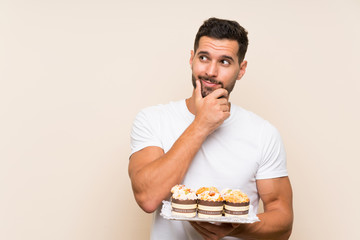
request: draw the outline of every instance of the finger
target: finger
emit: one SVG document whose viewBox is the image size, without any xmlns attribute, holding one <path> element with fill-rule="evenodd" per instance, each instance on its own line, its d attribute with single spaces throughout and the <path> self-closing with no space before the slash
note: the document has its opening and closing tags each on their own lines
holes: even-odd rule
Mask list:
<svg viewBox="0 0 360 240">
<path fill-rule="evenodd" d="M 229 112 L 230 111 L 230 107 L 227 105 L 220 105 L 220 107 L 221 111 L 225 112 Z"/>
<path fill-rule="evenodd" d="M 220 105 L 229 105 L 229 101 L 225 98 L 221 98 L 217 100 Z"/>
<path fill-rule="evenodd" d="M 199 227 L 195 222 L 190 222 L 191 226 L 205 239 L 207 238 L 207 236 L 204 231 L 204 230 Z"/>
<path fill-rule="evenodd" d="M 195 96 L 195 99 L 198 100 L 202 99 L 203 98 L 202 96 L 201 89 L 201 85 L 200 80 L 196 80 Z"/>
<path fill-rule="evenodd" d="M 190 222 L 190 223 L 194 228 L 203 238 L 207 240 L 208 239 L 215 239 L 216 235 L 213 233 L 209 231 L 205 228 L 201 226 L 200 227 L 200 222 Z"/>
<path fill-rule="evenodd" d="M 221 229 L 223 229 L 225 225 L 222 223 L 216 223 L 202 222 L 198 222 L 197 224 L 200 228 L 205 230 L 208 234 L 210 236 L 216 236 L 216 233 L 219 233 Z"/>
<path fill-rule="evenodd" d="M 211 96 L 216 99 L 223 98 L 227 99 L 228 97 L 228 91 L 226 89 L 222 88 L 218 88 L 208 95 L 209 96 Z"/>
<path fill-rule="evenodd" d="M 233 228 L 236 228 L 240 226 L 241 225 L 237 223 L 233 223 L 231 224 Z"/>
</svg>

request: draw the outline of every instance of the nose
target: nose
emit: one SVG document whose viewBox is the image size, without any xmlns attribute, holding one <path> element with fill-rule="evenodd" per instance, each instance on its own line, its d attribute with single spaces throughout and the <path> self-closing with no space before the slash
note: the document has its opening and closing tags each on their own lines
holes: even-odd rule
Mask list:
<svg viewBox="0 0 360 240">
<path fill-rule="evenodd" d="M 211 62 L 208 66 L 206 70 L 206 74 L 210 77 L 216 77 L 218 73 L 218 67 L 216 62 L 214 61 L 215 62 Z"/>
</svg>

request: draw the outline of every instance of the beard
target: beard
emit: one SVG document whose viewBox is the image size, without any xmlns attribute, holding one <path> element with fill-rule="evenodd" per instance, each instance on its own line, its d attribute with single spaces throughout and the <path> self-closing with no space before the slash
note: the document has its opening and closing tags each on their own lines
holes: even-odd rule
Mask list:
<svg viewBox="0 0 360 240">
<path fill-rule="evenodd" d="M 205 80 L 215 84 L 219 84 L 221 87 L 219 88 L 224 88 L 228 91 L 228 93 L 229 95 L 232 91 L 235 85 L 236 81 L 236 79 L 233 80 L 229 86 L 225 87 L 223 83 L 215 79 L 199 75 L 198 78 L 195 77 L 193 73 L 192 76 L 192 84 L 195 90 L 196 86 L 196 79 L 200 80 L 201 90 L 202 97 L 204 98 L 218 88 L 213 88 L 205 86 L 203 84 L 201 80 Z"/>
</svg>

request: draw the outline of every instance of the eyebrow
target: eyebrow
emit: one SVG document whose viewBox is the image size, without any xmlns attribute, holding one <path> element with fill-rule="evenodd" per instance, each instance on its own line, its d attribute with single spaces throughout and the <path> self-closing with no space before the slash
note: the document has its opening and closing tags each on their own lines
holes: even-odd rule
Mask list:
<svg viewBox="0 0 360 240">
<path fill-rule="evenodd" d="M 226 55 L 222 55 L 221 58 L 231 60 L 229 61 L 235 62 L 233 58 L 230 56 Z M 206 55 L 209 55 L 209 52 L 205 51 L 200 51 L 196 54 L 200 55 L 202 54 Z"/>
<path fill-rule="evenodd" d="M 225 59 L 227 59 L 233 62 L 235 62 L 233 58 L 230 56 L 224 55 L 220 56 Z"/>
</svg>

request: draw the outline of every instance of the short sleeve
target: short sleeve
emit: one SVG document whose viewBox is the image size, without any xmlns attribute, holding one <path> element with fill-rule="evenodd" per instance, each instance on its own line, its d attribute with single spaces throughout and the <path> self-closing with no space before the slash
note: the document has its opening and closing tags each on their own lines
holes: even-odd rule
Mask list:
<svg viewBox="0 0 360 240">
<path fill-rule="evenodd" d="M 283 143 L 280 135 L 277 129 L 267 122 L 265 122 L 261 136 L 260 145 L 260 163 L 259 168 L 256 175 L 256 179 L 264 179 L 275 178 L 279 177 L 288 176 L 286 164 L 286 155 Z"/>
<path fill-rule="evenodd" d="M 149 113 L 148 109 L 146 109 L 141 111 L 137 114 L 133 123 L 131 134 L 131 155 L 136 152 L 146 147 L 151 146 L 155 146 L 162 147 L 161 141 L 160 140 L 158 136 L 157 138 L 156 127 L 156 123 L 154 123 L 154 120 Z"/>
</svg>

